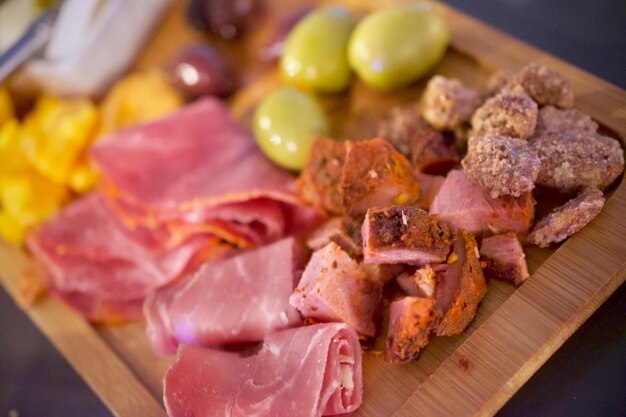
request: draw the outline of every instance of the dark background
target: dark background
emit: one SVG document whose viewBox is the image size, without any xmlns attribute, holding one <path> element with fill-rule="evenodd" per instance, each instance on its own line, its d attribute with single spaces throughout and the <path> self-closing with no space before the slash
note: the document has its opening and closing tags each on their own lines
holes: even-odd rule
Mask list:
<svg viewBox="0 0 626 417">
<path fill-rule="evenodd" d="M 626 417 L 626 286 L 622 285 L 608 300 L 556 353 L 498 413 L 499 417 L 511 416 Z M 619 86 L 626 89 L 626 0 L 449 0 L 445 2 L 510 34 L 516 36 Z M 110 413 L 23 313 L 16 306 L 4 290 L 0 289 L 0 417 L 9 416 L 12 409 L 22 417 L 66 417 L 70 416 L 111 417 Z M 626 236 L 623 248 L 626 252 Z"/>
</svg>

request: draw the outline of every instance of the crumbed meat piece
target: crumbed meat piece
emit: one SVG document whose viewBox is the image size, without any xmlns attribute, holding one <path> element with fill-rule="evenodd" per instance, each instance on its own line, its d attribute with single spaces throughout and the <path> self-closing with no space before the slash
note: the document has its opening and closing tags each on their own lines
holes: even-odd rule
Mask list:
<svg viewBox="0 0 626 417">
<path fill-rule="evenodd" d="M 362 228 L 364 264 L 399 264 L 422 265 L 445 261 L 450 249 L 450 233 L 448 227 L 422 209 L 413 206 L 407 207 L 394 206 L 387 208 L 373 208 L 368 210 Z"/>
<path fill-rule="evenodd" d="M 446 270 L 448 266 L 447 264 L 437 264 L 433 265 L 429 265 L 419 268 L 414 271 L 406 271 L 395 278 L 398 284 L 408 295 L 429 298 L 434 298 L 437 285 L 439 278 Z"/>
<path fill-rule="evenodd" d="M 448 224 L 452 230 L 464 229 L 481 236 L 487 236 L 509 232 L 515 232 L 523 242 L 532 224 L 535 202 L 530 192 L 525 193 L 518 197 L 506 196 L 493 199 L 479 186 L 469 179 L 466 173 L 460 170 L 453 170 L 448 175 L 431 206 L 430 214 L 435 215 Z"/>
<path fill-rule="evenodd" d="M 407 160 L 393 148 L 391 144 L 383 139 L 378 138 L 365 141 L 355 142 L 346 142 L 347 153 L 340 184 L 340 191 L 343 195 L 343 206 L 347 213 L 351 215 L 364 214 L 370 207 L 413 204 L 419 199 L 420 187 Z"/>
<path fill-rule="evenodd" d="M 419 108 L 414 105 L 402 108 L 393 108 L 388 118 L 379 123 L 378 135 L 387 140 L 402 154 L 410 161 L 415 171 L 435 174 L 446 173 L 456 165 L 460 158 L 453 145 L 446 140 L 442 134 L 427 123 L 421 117 Z"/>
<path fill-rule="evenodd" d="M 580 230 L 599 214 L 605 201 L 603 194 L 599 189 L 589 189 L 579 195 L 562 206 L 557 208 L 551 213 L 537 223 L 528 237 L 528 241 L 541 247 L 548 247 L 550 244 L 560 242 Z"/>
<path fill-rule="evenodd" d="M 535 136 L 541 135 L 550 132 L 559 132 L 572 130 L 590 133 L 596 133 L 598 129 L 598 124 L 592 120 L 590 116 L 576 109 L 566 109 L 568 110 L 559 109 L 553 106 L 545 106 L 539 110 L 539 113 L 535 132 Z"/>
<path fill-rule="evenodd" d="M 435 128 L 441 130 L 451 130 L 470 120 L 472 115 L 476 109 L 481 103 L 481 99 L 479 94 L 476 90 L 466 87 L 457 79 L 451 79 L 438 75 L 430 79 L 422 96 L 421 101 L 422 117 Z"/>
<path fill-rule="evenodd" d="M 435 331 L 438 336 L 448 336 L 458 334 L 465 330 L 474 318 L 479 304 L 486 293 L 487 288 L 481 264 L 479 258 L 479 253 L 476 241 L 472 233 L 465 231 L 461 231 L 457 233 L 453 251 L 456 259 L 451 255 L 448 267 L 437 287 L 436 294 L 436 307 L 440 313 L 437 315 L 441 317 Z"/>
<path fill-rule="evenodd" d="M 612 138 L 593 133 L 588 133 L 580 131 L 567 131 L 558 133 L 554 132 L 543 134 L 533 138 L 529 143 L 537 152 L 541 161 L 541 168 L 537 179 L 537 183 L 548 187 L 557 188 L 564 192 L 569 192 L 586 188 L 598 188 L 602 191 L 611 184 L 624 171 L 624 153 L 618 141 Z"/>
<path fill-rule="evenodd" d="M 392 302 L 390 308 L 390 320 L 387 334 L 386 345 L 386 361 L 393 363 L 402 363 L 410 361 L 417 358 L 421 349 L 425 347 L 429 341 L 429 337 L 435 323 L 435 302 L 433 299 L 408 296 Z"/>
<path fill-rule="evenodd" d="M 485 277 L 489 279 L 496 279 L 506 281 L 514 284 L 518 286 L 528 278 L 529 274 L 525 258 L 525 254 L 521 244 L 514 233 L 508 233 L 506 234 L 483 238 L 479 251 L 481 258 L 485 265 L 484 272 Z"/>
<path fill-rule="evenodd" d="M 344 322 L 354 328 L 358 334 L 364 337 L 373 337 L 375 333 L 375 326 L 373 320 L 373 315 L 382 294 L 382 286 L 379 282 L 372 280 L 365 268 L 353 259 L 334 242 L 330 242 L 320 250 L 314 252 L 302 275 L 300 282 L 289 300 L 290 304 L 301 312 L 304 317 L 323 322 Z"/>
<path fill-rule="evenodd" d="M 341 214 L 344 212 L 343 203 L 343 196 L 340 192 L 339 187 L 346 155 L 346 150 L 345 143 L 321 137 L 315 140 L 312 146 L 309 158 L 301 173 L 297 183 L 297 189 L 300 196 L 307 202 L 315 206 L 322 207 L 332 213 Z"/>
<path fill-rule="evenodd" d="M 342 217 L 335 217 L 328 220 L 322 224 L 310 234 L 306 242 L 307 247 L 312 250 L 320 249 L 331 241 L 337 244 L 353 258 L 358 258 L 362 256 L 362 241 L 360 228 L 362 223 L 358 222 L 352 218 L 346 216 Z"/>
<path fill-rule="evenodd" d="M 474 114 L 471 121 L 474 135 L 482 135 L 489 134 L 503 136 L 509 136 L 522 139 L 527 139 L 533 134 L 536 125 L 538 110 L 537 104 L 519 87 L 515 87 L 510 89 L 505 89 L 493 97 L 488 99 Z"/>
<path fill-rule="evenodd" d="M 524 140 L 503 136 L 485 135 L 470 138 L 468 145 L 468 152 L 461 164 L 470 178 L 488 192 L 493 199 L 503 195 L 510 195 L 518 197 L 524 193 L 532 190 L 540 168 L 540 161 L 536 151 Z"/>
<path fill-rule="evenodd" d="M 431 175 L 420 173 L 415 173 L 416 177 L 420 183 L 420 197 L 417 204 L 421 208 L 425 210 L 429 210 L 431 204 L 435 197 L 439 191 L 442 185 L 445 180 L 445 176 L 435 175 Z"/>
<path fill-rule="evenodd" d="M 558 72 L 536 63 L 531 63 L 522 68 L 518 73 L 514 74 L 505 89 L 517 86 L 521 86 L 532 99 L 540 105 L 553 105 L 562 108 L 571 108 L 574 104 L 574 93 L 573 88 L 570 82 Z"/>
</svg>

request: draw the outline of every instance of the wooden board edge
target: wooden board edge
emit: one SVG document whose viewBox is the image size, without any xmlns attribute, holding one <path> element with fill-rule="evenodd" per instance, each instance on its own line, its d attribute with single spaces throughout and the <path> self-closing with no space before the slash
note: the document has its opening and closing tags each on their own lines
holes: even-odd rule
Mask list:
<svg viewBox="0 0 626 417">
<path fill-rule="evenodd" d="M 27 315 L 52 343 L 111 412 L 118 417 L 162 417 L 166 414 L 159 400 L 152 396 L 144 386 L 87 321 L 64 305 L 54 297 L 47 296 L 28 307 L 22 309 Z M 0 275 L 0 282 L 14 300 L 19 300 L 19 287 L 22 274 L 33 266 L 27 256 L 18 249 L 0 241 L 0 262 L 7 267 L 7 273 Z"/>
</svg>

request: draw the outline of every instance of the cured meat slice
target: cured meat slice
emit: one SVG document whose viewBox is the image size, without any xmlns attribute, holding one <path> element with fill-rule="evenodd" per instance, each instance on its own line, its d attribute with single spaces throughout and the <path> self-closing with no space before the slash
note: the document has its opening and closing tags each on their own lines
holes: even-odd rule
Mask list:
<svg viewBox="0 0 626 417">
<path fill-rule="evenodd" d="M 450 249 L 450 233 L 448 227 L 433 216 L 429 216 L 427 212 L 414 206 L 404 207 L 396 206 L 382 209 L 374 208 L 368 210 L 362 228 L 364 263 L 400 264 L 421 265 L 445 261 Z"/>
<path fill-rule="evenodd" d="M 95 321 L 116 321 L 123 318 L 138 318 L 141 314 L 140 304 L 149 292 L 174 280 L 206 256 L 217 256 L 225 251 L 226 247 L 220 249 L 214 238 L 207 234 L 200 234 L 174 247 L 165 247 L 161 242 L 167 238 L 167 231 L 161 229 L 151 230 L 140 228 L 128 229 L 118 220 L 102 195 L 94 192 L 78 200 L 63 210 L 52 220 L 30 235 L 26 244 L 48 271 L 48 286 L 63 299 L 88 318 Z M 212 254 L 207 252 L 208 248 L 215 249 Z"/>
<path fill-rule="evenodd" d="M 386 342 L 386 361 L 394 363 L 403 363 L 417 358 L 421 349 L 425 347 L 429 341 L 429 336 L 434 327 L 435 321 L 435 300 L 428 298 L 414 297 L 404 297 L 391 303 L 390 310 L 390 320 Z"/>
<path fill-rule="evenodd" d="M 346 323 L 356 330 L 358 334 L 367 337 L 373 337 L 375 333 L 375 326 L 373 320 L 373 315 L 382 294 L 382 284 L 371 279 L 367 270 L 353 259 L 334 242 L 330 242 L 320 250 L 314 252 L 308 264 L 303 273 L 301 281 L 290 298 L 290 304 L 299 310 L 305 317 L 324 322 L 338 321 Z"/>
<path fill-rule="evenodd" d="M 434 175 L 430 175 L 417 172 L 415 173 L 416 177 L 420 183 L 420 197 L 418 203 L 419 207 L 425 210 L 429 210 L 432 203 L 435 197 L 438 193 L 442 185 L 445 180 L 445 176 Z"/>
<path fill-rule="evenodd" d="M 469 232 L 460 230 L 457 234 L 453 252 L 456 256 L 448 260 L 449 266 L 443 275 L 436 292 L 436 299 L 437 307 L 440 311 L 441 319 L 437 325 L 436 334 L 440 336 L 446 336 L 458 334 L 465 330 L 474 318 L 479 304 L 486 292 L 487 288 L 479 258 L 479 252 L 474 236 Z"/>
<path fill-rule="evenodd" d="M 484 273 L 486 278 L 504 280 L 519 286 L 524 281 L 529 277 L 529 274 L 522 245 L 513 233 L 506 234 L 489 237 L 483 239 L 479 250 L 481 258 L 485 263 Z"/>
<path fill-rule="evenodd" d="M 297 271 L 301 268 L 298 248 L 294 238 L 287 238 L 274 243 L 227 259 L 206 263 L 191 278 L 179 283 L 175 283 L 152 294 L 146 300 L 144 311 L 147 321 L 147 332 L 155 351 L 161 355 L 174 354 L 179 343 L 207 346 L 232 344 L 258 341 L 273 331 L 294 326 L 301 323 L 300 315 L 289 303 L 289 298 L 297 282 Z"/>
<path fill-rule="evenodd" d="M 431 206 L 430 214 L 435 214 L 454 230 L 464 229 L 480 236 L 487 236 L 509 232 L 515 232 L 522 241 L 525 237 L 533 222 L 535 202 L 530 192 L 525 193 L 518 197 L 506 196 L 494 199 L 478 185 L 469 179 L 465 172 L 458 170 L 453 170 L 448 175 Z"/>
<path fill-rule="evenodd" d="M 270 242 L 286 235 L 300 232 L 320 217 L 317 211 L 300 203 L 293 193 L 295 181 L 288 172 L 277 167 L 263 157 L 250 134 L 232 120 L 223 104 L 215 99 L 205 98 L 161 120 L 120 131 L 92 147 L 92 154 L 103 172 L 105 188 L 119 212 L 128 222 L 148 225 L 165 224 L 174 229 L 180 240 L 210 228 L 214 234 L 222 228 L 228 231 L 220 237 L 231 239 L 239 233 L 245 244 L 256 244 Z"/>
<path fill-rule="evenodd" d="M 219 417 L 268 417 L 285 416 L 316 417 L 354 412 L 362 404 L 362 366 L 361 349 L 356 332 L 344 324 L 335 323 L 315 325 L 285 330 L 268 335 L 257 353 L 245 357 L 236 352 L 228 352 L 186 345 L 179 346 L 177 359 L 164 378 L 164 402 L 168 417 L 206 416 Z"/>
</svg>

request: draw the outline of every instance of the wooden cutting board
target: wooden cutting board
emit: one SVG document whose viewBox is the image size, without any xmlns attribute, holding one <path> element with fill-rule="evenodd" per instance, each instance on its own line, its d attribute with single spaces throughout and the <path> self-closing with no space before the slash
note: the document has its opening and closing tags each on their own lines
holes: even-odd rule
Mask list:
<svg viewBox="0 0 626 417">
<path fill-rule="evenodd" d="M 492 416 L 626 278 L 626 185 L 620 184 L 613 191 L 601 214 L 587 227 L 556 249 L 528 248 L 527 259 L 532 276 L 518 289 L 500 282 L 490 282 L 488 292 L 471 327 L 460 336 L 435 338 L 417 361 L 404 365 L 391 365 L 370 354 L 364 354 L 364 403 L 354 416 L 382 417 L 387 416 L 456 416 Z M 46 297 L 25 311 L 117 417 L 163 416 L 162 395 L 162 378 L 173 358 L 159 358 L 154 355 L 145 334 L 145 323 L 137 322 L 119 326 L 92 326 L 52 297 Z M 435 72 L 455 77 L 474 87 L 480 87 L 495 70 L 515 70 L 531 61 L 539 62 L 559 71 L 572 81 L 577 95 L 576 107 L 592 115 L 611 135 L 624 139 L 626 135 L 626 92 L 612 85 L 445 6 L 437 4 L 452 30 L 452 46 Z M 273 65 L 258 63 L 257 52 L 271 34 L 271 28 L 278 18 L 295 5 L 276 1 L 257 18 L 251 34 L 234 44 L 216 43 L 243 72 L 245 87 L 229 102 L 234 115 L 247 123 L 256 102 L 270 91 L 282 85 Z M 372 136 L 377 120 L 394 106 L 412 102 L 420 96 L 425 81 L 392 93 L 375 92 L 356 80 L 346 94 L 321 97 L 331 119 L 333 137 L 358 138 Z M 140 69 L 166 65 L 182 45 L 205 39 L 186 26 L 183 18 L 184 0 L 176 3 L 138 60 L 136 67 Z M 0 242 L 0 278 L 9 293 L 17 300 L 22 275 L 42 273 L 25 252 Z M 345 0 L 346 5 L 362 10 L 376 7 L 376 1 Z"/>
</svg>

